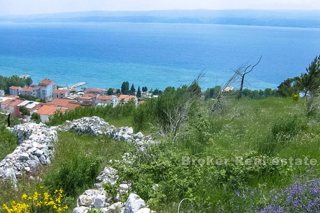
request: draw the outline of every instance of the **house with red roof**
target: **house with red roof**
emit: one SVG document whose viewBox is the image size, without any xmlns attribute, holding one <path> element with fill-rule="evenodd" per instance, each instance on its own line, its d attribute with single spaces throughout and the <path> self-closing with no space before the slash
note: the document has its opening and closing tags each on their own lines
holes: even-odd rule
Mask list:
<svg viewBox="0 0 320 213">
<path fill-rule="evenodd" d="M 103 105 L 101 106 L 106 105 L 110 105 L 114 106 L 114 105 L 116 101 L 116 96 L 108 95 L 99 95 L 96 97 L 95 104 L 99 106 Z"/>
<path fill-rule="evenodd" d="M 136 105 L 138 102 L 138 100 L 136 96 L 132 95 L 124 95 L 122 94 L 117 97 L 118 99 L 118 104 L 125 104 L 131 102 L 131 101 L 135 103 Z"/>
<path fill-rule="evenodd" d="M 9 89 L 9 94 L 15 96 L 23 95 L 26 96 L 30 96 L 42 99 L 48 101 L 53 99 L 53 93 L 56 88 L 56 85 L 54 81 L 48 79 L 44 79 L 38 84 L 40 85 L 34 85 L 23 87 L 11 86 Z"/>
<path fill-rule="evenodd" d="M 19 104 L 23 102 L 23 101 L 18 98 L 12 98 L 14 99 L 9 98 L 1 102 L 0 103 L 0 107 L 3 112 L 11 114 L 11 115 L 16 117 L 20 117 L 21 115 L 19 108 Z"/>
<path fill-rule="evenodd" d="M 36 113 L 40 115 L 40 118 L 42 122 L 48 122 L 51 116 L 52 116 L 57 113 L 61 112 L 63 113 L 67 111 L 72 110 L 81 106 L 76 101 L 65 99 L 55 99 L 42 105 L 36 112 Z"/>
<path fill-rule="evenodd" d="M 67 98 L 70 94 L 70 90 L 66 89 L 56 89 L 55 91 L 54 89 L 53 95 L 53 99 L 57 99 L 58 97 L 58 99 Z"/>
</svg>

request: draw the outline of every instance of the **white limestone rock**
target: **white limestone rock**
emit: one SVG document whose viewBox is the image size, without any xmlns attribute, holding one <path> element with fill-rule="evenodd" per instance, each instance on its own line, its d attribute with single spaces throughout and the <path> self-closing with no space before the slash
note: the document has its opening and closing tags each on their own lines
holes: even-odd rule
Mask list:
<svg viewBox="0 0 320 213">
<path fill-rule="evenodd" d="M 73 213 L 87 213 L 89 210 L 89 208 L 87 207 L 80 206 L 82 207 L 77 207 L 73 209 Z"/>
<path fill-rule="evenodd" d="M 87 207 L 91 207 L 100 208 L 105 207 L 106 201 L 106 194 L 104 190 L 92 189 L 88 189 L 90 190 L 86 190 L 83 194 L 79 196 L 77 204 L 78 207 L 83 206 Z"/>
<path fill-rule="evenodd" d="M 108 184 L 112 185 L 116 184 L 117 181 L 119 177 L 117 174 L 118 171 L 111 167 L 105 167 L 103 171 L 101 172 L 97 178 L 96 177 L 97 183 L 94 185 L 98 188 L 103 188 L 103 185 Z"/>
<path fill-rule="evenodd" d="M 146 207 L 145 201 L 139 197 L 139 195 L 132 193 L 131 193 L 128 198 L 125 205 L 125 209 L 124 213 L 137 213 L 138 211 L 139 210 L 145 207 Z"/>
<path fill-rule="evenodd" d="M 9 128 L 10 131 L 17 135 L 19 144 L 16 148 L 12 153 L 7 155 L 0 163 L 0 179 L 11 179 L 16 183 L 18 177 L 20 177 L 23 173 L 27 172 L 29 173 L 35 171 L 41 164 L 44 165 L 49 164 L 53 155 L 54 149 L 53 151 L 54 144 L 57 140 L 57 132 L 44 124 L 26 123 L 25 124 L 17 125 L 12 128 Z"/>
</svg>

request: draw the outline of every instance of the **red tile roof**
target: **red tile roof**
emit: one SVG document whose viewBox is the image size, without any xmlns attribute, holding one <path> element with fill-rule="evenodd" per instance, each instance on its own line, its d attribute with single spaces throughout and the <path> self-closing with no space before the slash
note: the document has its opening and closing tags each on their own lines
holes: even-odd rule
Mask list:
<svg viewBox="0 0 320 213">
<path fill-rule="evenodd" d="M 53 83 L 53 81 L 48 79 L 46 79 L 42 80 L 39 84 L 41 86 L 47 86 Z"/>
<path fill-rule="evenodd" d="M 53 93 L 56 94 L 64 94 L 69 92 L 69 90 L 65 89 L 57 89 L 56 91 L 55 89 Z"/>
<path fill-rule="evenodd" d="M 135 100 L 136 98 L 136 96 L 126 95 L 121 95 L 118 97 L 120 101 L 126 101 Z"/>
<path fill-rule="evenodd" d="M 74 109 L 80 106 L 79 104 L 74 101 L 66 99 L 55 99 L 50 102 L 46 103 L 46 105 L 53 105 L 59 107 L 63 107 L 69 109 Z"/>
<path fill-rule="evenodd" d="M 96 96 L 96 94 L 92 94 L 88 93 L 90 94 L 85 94 L 81 97 L 86 97 L 86 98 L 90 97 L 91 98 L 95 98 Z"/>
<path fill-rule="evenodd" d="M 19 105 L 19 104 L 23 102 L 22 100 L 18 99 L 9 99 L 4 101 L 0 104 L 3 105 L 11 106 L 15 107 Z"/>
<path fill-rule="evenodd" d="M 93 97 L 83 96 L 79 98 L 81 99 L 79 100 L 93 100 Z"/>
<path fill-rule="evenodd" d="M 30 92 L 34 91 L 33 90 L 33 88 L 31 87 L 25 87 L 21 88 L 21 91 Z"/>
<path fill-rule="evenodd" d="M 57 109 L 57 107 L 53 105 L 45 105 L 41 106 L 37 111 L 37 114 L 42 115 L 54 115 L 56 113 Z"/>
<path fill-rule="evenodd" d="M 16 90 L 18 90 L 22 88 L 17 86 L 16 86 L 13 86 L 9 87 L 9 89 Z"/>
<path fill-rule="evenodd" d="M 85 92 L 90 93 L 102 93 L 106 91 L 105 89 L 93 88 L 87 88 L 86 87 Z"/>
<path fill-rule="evenodd" d="M 97 98 L 95 99 L 103 101 L 112 100 L 113 99 L 112 96 L 102 95 L 101 96 L 97 96 Z"/>
</svg>

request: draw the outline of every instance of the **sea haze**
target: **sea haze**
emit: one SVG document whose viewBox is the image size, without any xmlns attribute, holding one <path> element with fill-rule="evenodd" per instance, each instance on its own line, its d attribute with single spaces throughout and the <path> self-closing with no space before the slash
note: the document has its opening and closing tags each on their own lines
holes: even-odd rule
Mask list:
<svg viewBox="0 0 320 213">
<path fill-rule="evenodd" d="M 84 81 L 90 86 L 106 88 L 111 87 L 119 87 L 122 81 L 128 80 L 138 86 L 146 86 L 154 88 L 163 88 L 167 86 L 177 86 L 191 82 L 198 75 L 201 70 L 205 69 L 205 77 L 201 79 L 201 86 L 210 87 L 223 83 L 231 76 L 234 69 L 246 63 L 255 63 L 259 57 L 264 56 L 262 62 L 247 80 L 246 85 L 251 88 L 259 88 L 274 87 L 286 78 L 294 76 L 304 72 L 306 67 L 315 56 L 320 53 L 320 28 L 303 26 L 305 27 L 254 26 L 236 25 L 222 25 L 202 23 L 156 23 L 112 22 L 107 21 L 99 22 L 81 22 L 45 23 L 41 21 L 0 23 L 0 75 L 29 74 L 37 81 L 46 77 L 56 80 L 62 86 Z"/>
</svg>

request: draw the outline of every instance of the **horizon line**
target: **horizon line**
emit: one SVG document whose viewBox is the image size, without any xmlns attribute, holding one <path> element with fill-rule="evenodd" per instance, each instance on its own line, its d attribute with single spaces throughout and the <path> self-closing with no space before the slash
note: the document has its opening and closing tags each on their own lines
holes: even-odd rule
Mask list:
<svg viewBox="0 0 320 213">
<path fill-rule="evenodd" d="M 269 11 L 276 12 L 320 12 L 320 8 L 314 9 L 202 9 L 198 8 L 200 9 L 162 9 L 156 10 L 158 9 L 152 10 L 87 10 L 67 11 L 56 12 L 44 13 L 40 13 L 20 14 L 6 14 L 0 15 L 0 17 L 21 16 L 33 16 L 54 15 L 62 14 L 83 13 L 104 12 L 119 13 L 135 13 L 156 12 L 172 12 L 177 11 L 181 12 L 204 11 L 210 12 L 210 11 L 214 12 L 231 11 L 253 12 L 271 12 Z"/>
</svg>

